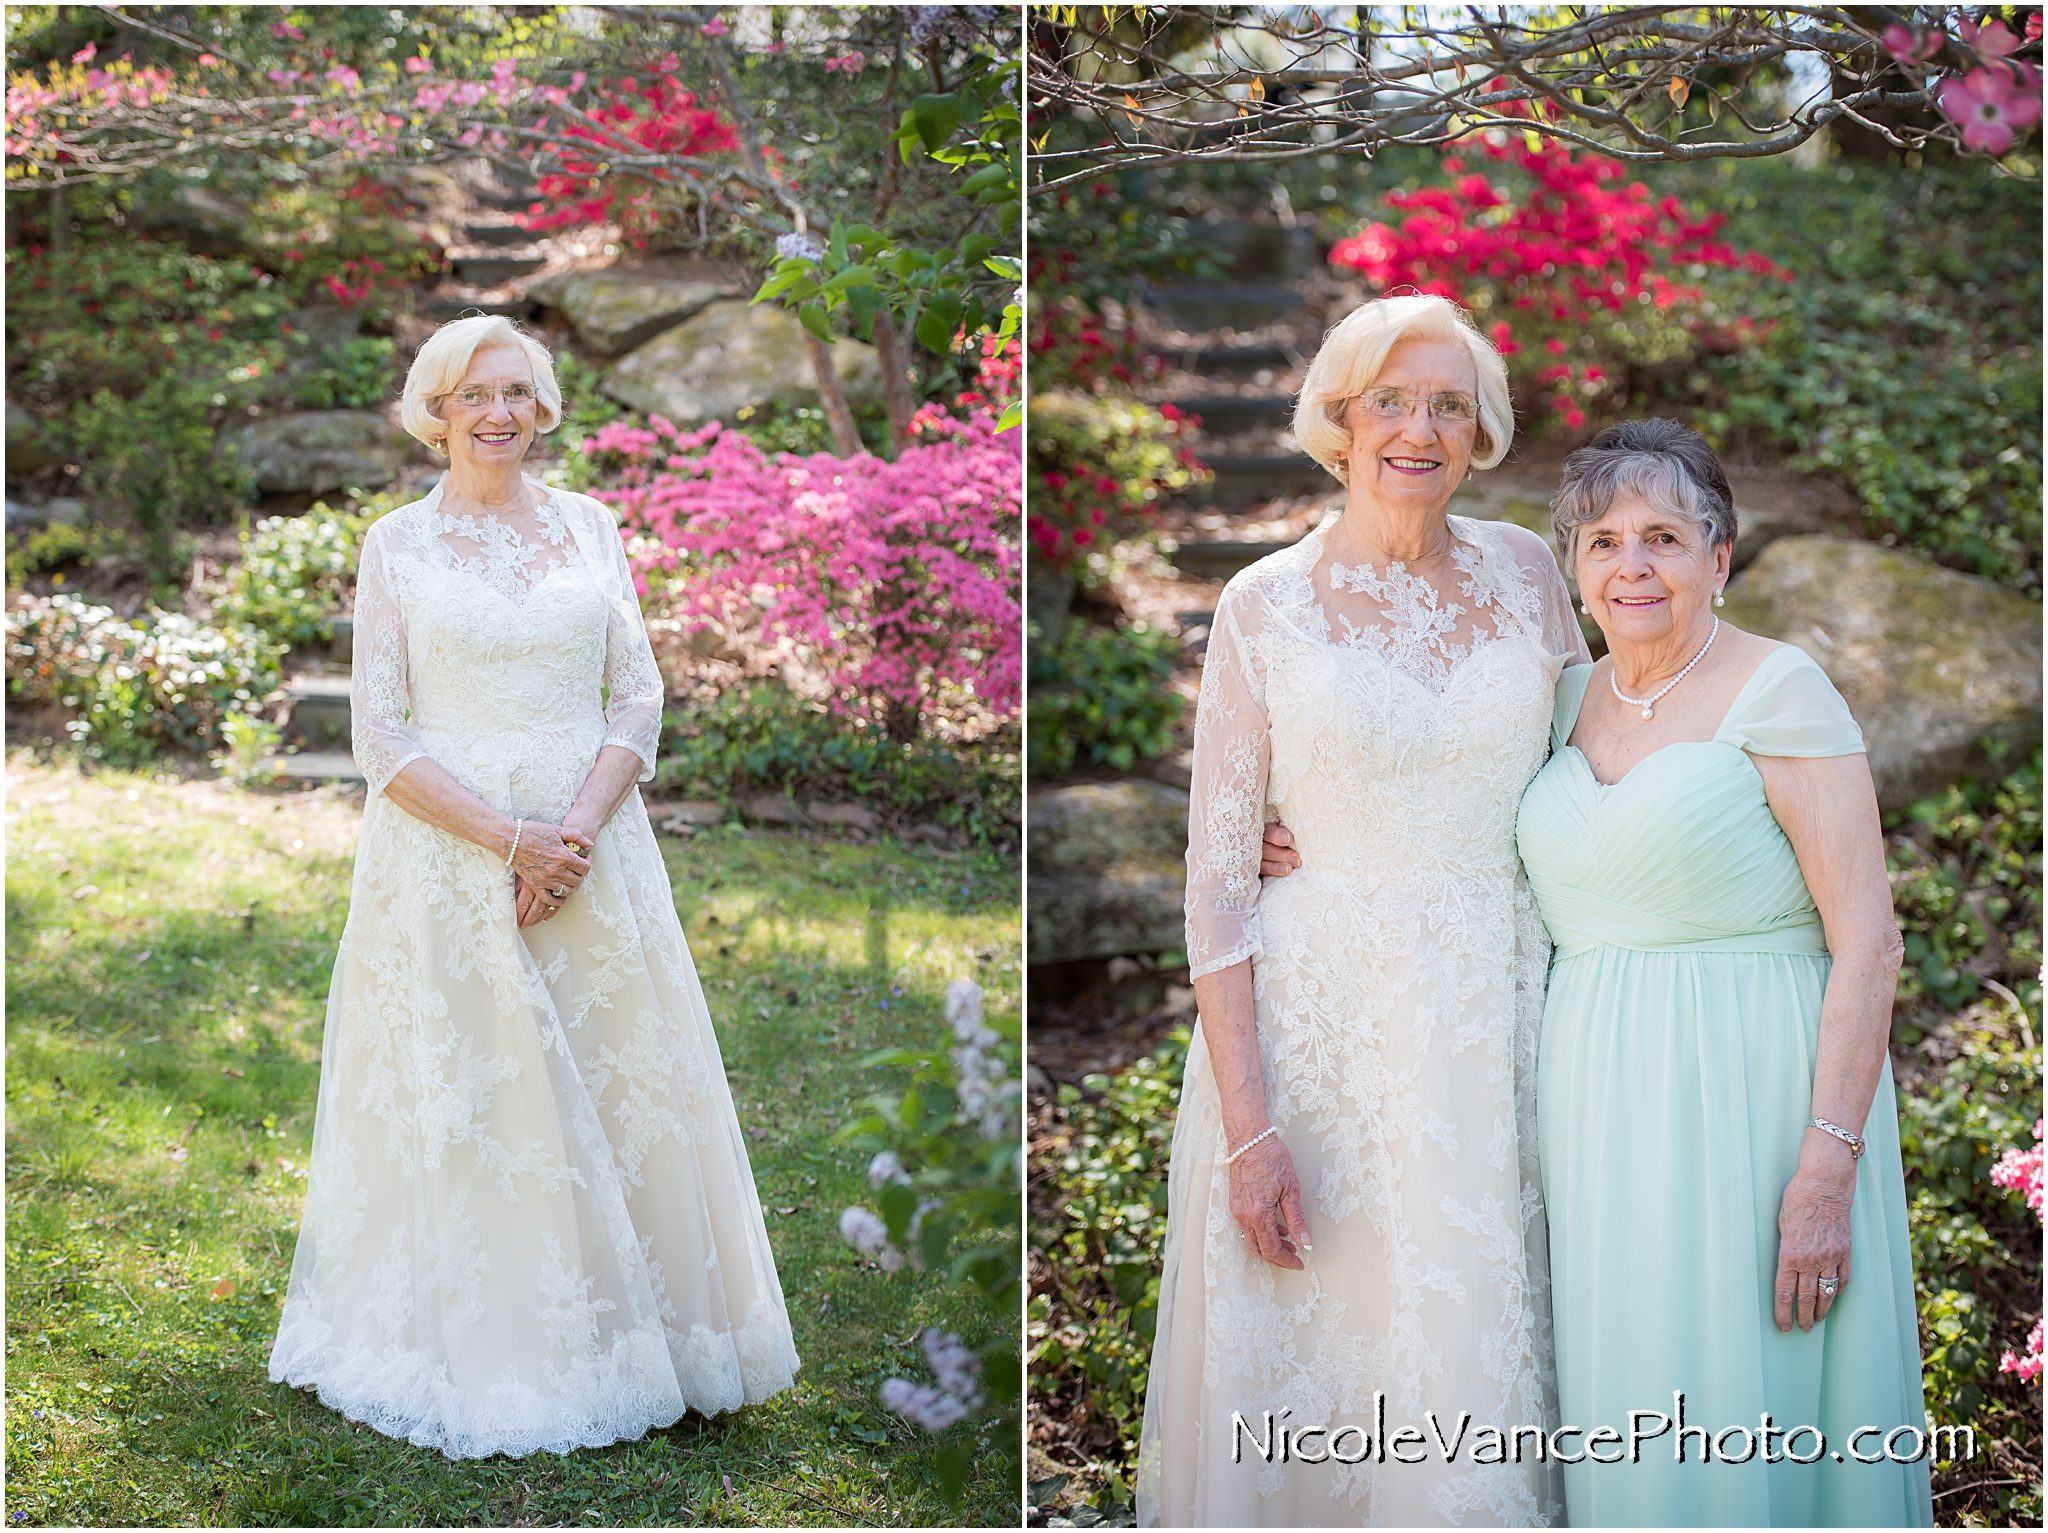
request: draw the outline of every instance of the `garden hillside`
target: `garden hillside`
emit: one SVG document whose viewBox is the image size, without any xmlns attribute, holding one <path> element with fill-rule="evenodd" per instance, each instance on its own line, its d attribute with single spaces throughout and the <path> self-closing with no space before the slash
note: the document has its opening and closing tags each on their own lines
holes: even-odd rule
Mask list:
<svg viewBox="0 0 2048 1533">
<path fill-rule="evenodd" d="M 1028 892 L 1033 1054 L 1031 1341 L 1035 1504 L 1066 1519 L 1124 1518 L 1143 1398 L 1164 1206 L 1164 1167 L 1186 1027 L 1194 1020 L 1180 917 L 1193 716 L 1212 612 L 1231 574 L 1302 537 L 1342 496 L 1290 435 L 1293 397 L 1326 329 L 1366 298 L 1398 289 L 1459 299 L 1505 354 L 1517 406 L 1515 450 L 1460 491 L 1451 510 L 1549 532 L 1548 500 L 1563 456 L 1612 420 L 1671 416 L 1703 430 L 1728 463 L 1741 528 L 1724 617 L 1811 654 L 1847 698 L 1869 742 L 1906 955 L 1893 1026 L 1930 1412 L 1978 1431 L 1978 1459 L 1936 1466 L 1937 1517 L 1951 1525 L 2039 1518 L 2040 1218 L 2011 1157 L 2038 1153 L 2041 926 L 2040 188 L 1969 160 L 1855 156 L 1819 142 L 1796 157 L 1645 168 L 1500 135 L 1434 151 L 1124 172 L 1050 194 L 1033 210 L 1027 530 L 1031 578 Z"/>
<path fill-rule="evenodd" d="M 418 7 L 400 11 L 215 12 L 154 30 L 74 7 L 10 11 L 8 430 L 8 672 L 15 724 L 107 766 L 214 760 L 236 776 L 353 777 L 347 749 L 354 563 L 368 524 L 426 491 L 444 463 L 399 428 L 396 396 L 413 355 L 438 325 L 461 314 L 506 314 L 554 350 L 564 419 L 528 459 L 536 478 L 601 497 L 619 517 L 672 702 L 654 797 L 666 823 L 831 824 L 856 837 L 894 830 L 946 846 L 1016 846 L 1020 799 L 1019 452 L 1015 415 L 1017 205 L 1007 202 L 1015 42 L 961 10 L 706 14 L 694 22 Z M 213 128 L 171 155 L 164 114 L 205 102 Z M 634 168 L 606 174 L 608 148 Z"/>
<path fill-rule="evenodd" d="M 9 1393 L 11 1515 L 40 1522 L 952 1522 L 1015 1518 L 1021 1193 L 1016 895 L 1022 789 L 1017 35 L 981 8 L 290 8 L 8 9 L 7 665 L 12 823 L 11 958 Z M 288 1268 L 312 1109 L 321 995 L 344 922 L 362 776 L 350 754 L 355 580 L 368 529 L 428 490 L 446 465 L 400 429 L 399 389 L 437 326 L 473 313 L 516 319 L 553 352 L 563 418 L 525 463 L 545 485 L 598 497 L 615 513 L 668 699 L 650 802 L 753 1146 L 810 1383 L 777 1406 L 558 1463 L 457 1469 L 254 1383 Z"/>
</svg>

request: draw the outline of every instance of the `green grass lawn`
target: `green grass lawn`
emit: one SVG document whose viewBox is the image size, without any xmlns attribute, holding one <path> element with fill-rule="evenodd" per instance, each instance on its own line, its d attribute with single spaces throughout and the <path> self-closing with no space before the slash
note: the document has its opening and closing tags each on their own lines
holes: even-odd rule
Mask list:
<svg viewBox="0 0 2048 1533">
<path fill-rule="evenodd" d="M 1019 1327 L 929 1279 L 887 1278 L 839 1239 L 839 1210 L 868 1196 L 862 1156 L 831 1141 L 858 1101 L 902 1073 L 859 1069 L 865 1051 L 935 1038 L 945 983 L 967 975 L 985 987 L 991 1020 L 1018 1013 L 1018 879 L 1013 861 L 723 828 L 663 844 L 684 925 L 707 988 L 804 1365 L 796 1388 L 767 1403 L 602 1450 L 458 1463 L 346 1421 L 303 1393 L 267 1382 L 266 1366 L 301 1211 L 329 972 L 345 920 L 358 810 L 333 792 L 250 793 L 105 771 L 88 777 L 16 754 L 8 771 L 6 1517 L 14 1525 L 818 1525 L 1018 1525 L 1022 1488 L 990 1465 L 1017 1459 L 981 1451 L 962 1506 L 949 1506 L 927 1482 L 936 1441 L 881 1409 L 875 1391 L 892 1374 L 930 1382 L 917 1336 L 933 1324 L 980 1344 Z"/>
</svg>

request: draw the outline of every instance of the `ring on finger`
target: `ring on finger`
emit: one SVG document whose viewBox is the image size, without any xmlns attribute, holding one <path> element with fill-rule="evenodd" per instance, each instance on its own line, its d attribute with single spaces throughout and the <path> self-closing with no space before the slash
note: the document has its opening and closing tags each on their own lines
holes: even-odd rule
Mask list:
<svg viewBox="0 0 2048 1533">
<path fill-rule="evenodd" d="M 1841 1284 L 1839 1277 L 1835 1275 L 1824 1275 L 1817 1279 L 1818 1292 L 1822 1298 L 1833 1298 L 1838 1294 Z"/>
</svg>

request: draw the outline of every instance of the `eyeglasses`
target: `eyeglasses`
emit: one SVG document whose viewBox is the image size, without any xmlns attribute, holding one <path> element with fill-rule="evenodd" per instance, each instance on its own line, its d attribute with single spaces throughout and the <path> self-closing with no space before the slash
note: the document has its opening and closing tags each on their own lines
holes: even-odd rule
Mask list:
<svg viewBox="0 0 2048 1533">
<path fill-rule="evenodd" d="M 488 407 L 495 398 L 502 397 L 508 408 L 533 403 L 537 397 L 535 389 L 527 383 L 514 383 L 497 388 L 468 387 L 454 391 L 441 397 L 454 400 L 466 408 L 479 409 Z"/>
<path fill-rule="evenodd" d="M 1477 422 L 1478 403 L 1471 395 L 1453 391 L 1435 393 L 1422 400 L 1397 388 L 1388 387 L 1370 390 L 1359 398 L 1368 414 L 1383 418 L 1396 419 L 1408 417 L 1420 401 L 1428 414 L 1433 420 L 1466 423 Z"/>
</svg>

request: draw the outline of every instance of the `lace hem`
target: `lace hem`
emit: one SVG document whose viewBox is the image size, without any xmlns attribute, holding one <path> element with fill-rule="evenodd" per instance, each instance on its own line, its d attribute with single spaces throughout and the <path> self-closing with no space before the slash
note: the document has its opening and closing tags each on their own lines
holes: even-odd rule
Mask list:
<svg viewBox="0 0 2048 1533">
<path fill-rule="evenodd" d="M 1256 961 L 1263 956 L 1261 945 L 1255 940 L 1239 944 L 1223 956 L 1207 958 L 1190 966 L 1190 980 L 1226 969 L 1240 962 L 1249 960 Z"/>
</svg>

